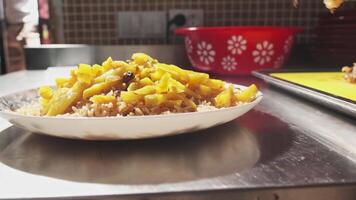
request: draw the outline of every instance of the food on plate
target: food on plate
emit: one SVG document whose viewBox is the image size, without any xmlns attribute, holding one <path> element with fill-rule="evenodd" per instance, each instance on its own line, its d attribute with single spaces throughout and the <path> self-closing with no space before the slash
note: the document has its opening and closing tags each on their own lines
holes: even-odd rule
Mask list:
<svg viewBox="0 0 356 200">
<path fill-rule="evenodd" d="M 326 8 L 329 9 L 331 13 L 334 13 L 336 9 L 340 7 L 344 1 L 345 0 L 325 0 L 323 1 Z M 293 0 L 293 3 L 294 7 L 298 7 L 299 1 L 300 0 Z"/>
<path fill-rule="evenodd" d="M 343 1 L 344 0 L 324 0 L 324 3 L 327 9 L 328 8 L 332 14 L 333 13 L 334 13 L 336 9 L 340 7 L 342 5 Z"/>
<path fill-rule="evenodd" d="M 114 60 L 110 57 L 100 65 L 79 64 L 77 68 L 70 71 L 70 76 L 65 78 L 56 78 L 56 87 L 43 86 L 37 91 L 40 97 L 38 102 L 40 106 L 24 107 L 18 110 L 19 113 L 41 116 L 55 116 L 62 115 L 92 117 L 152 115 L 158 114 L 190 112 L 210 110 L 235 106 L 253 101 L 256 97 L 258 90 L 256 86 L 252 85 L 243 90 L 234 88 L 232 85 L 220 80 L 210 78 L 208 74 L 183 69 L 174 65 L 161 63 L 148 55 L 141 53 L 135 53 L 128 62 Z"/>
<path fill-rule="evenodd" d="M 356 63 L 354 63 L 352 67 L 346 66 L 345 65 L 342 69 L 342 72 L 345 72 L 344 79 L 345 77 L 345 80 L 351 83 L 356 83 Z"/>
</svg>

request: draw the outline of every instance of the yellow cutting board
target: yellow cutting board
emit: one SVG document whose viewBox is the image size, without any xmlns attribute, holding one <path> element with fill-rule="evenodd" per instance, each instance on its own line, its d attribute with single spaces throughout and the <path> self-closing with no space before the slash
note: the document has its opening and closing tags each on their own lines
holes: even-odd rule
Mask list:
<svg viewBox="0 0 356 200">
<path fill-rule="evenodd" d="M 347 99 L 351 100 L 356 101 L 356 84 L 348 83 L 343 77 L 345 73 L 339 72 L 296 72 L 290 73 L 271 73 L 270 75 L 274 77 L 294 83 L 307 87 L 327 93 Z"/>
</svg>

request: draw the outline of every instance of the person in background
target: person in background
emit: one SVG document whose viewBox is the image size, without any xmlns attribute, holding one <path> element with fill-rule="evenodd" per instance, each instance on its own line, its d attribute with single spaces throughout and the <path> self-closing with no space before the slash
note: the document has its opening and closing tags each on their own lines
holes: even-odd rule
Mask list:
<svg viewBox="0 0 356 200">
<path fill-rule="evenodd" d="M 24 45 L 27 44 L 35 45 L 40 44 L 39 39 L 39 35 L 36 30 L 39 21 L 38 6 L 37 0 L 4 0 L 5 13 L 6 27 L 7 25 L 6 34 L 6 42 L 7 50 L 6 55 L 7 59 L 6 66 L 6 72 L 11 72 L 25 69 L 26 67 L 24 49 Z"/>
<path fill-rule="evenodd" d="M 48 0 L 38 0 L 39 14 L 39 25 L 38 27 L 41 38 L 41 44 L 49 44 L 51 43 L 50 32 L 49 34 L 50 25 L 49 20 L 50 16 L 49 11 Z"/>
</svg>

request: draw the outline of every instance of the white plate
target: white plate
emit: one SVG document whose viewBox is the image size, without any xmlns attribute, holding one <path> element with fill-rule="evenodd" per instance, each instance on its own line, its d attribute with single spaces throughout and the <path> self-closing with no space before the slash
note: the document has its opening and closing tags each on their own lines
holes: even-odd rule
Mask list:
<svg viewBox="0 0 356 200">
<path fill-rule="evenodd" d="M 237 106 L 209 111 L 186 113 L 181 113 L 161 115 L 141 116 L 111 117 L 50 117 L 28 116 L 19 114 L 11 111 L 36 99 L 37 97 L 35 89 L 25 91 L 5 96 L 0 98 L 0 116 L 7 120 L 14 125 L 34 133 L 38 133 L 60 137 L 67 138 L 91 140 L 109 140 L 132 139 L 147 138 L 164 136 L 190 132 L 208 128 L 228 122 L 244 114 L 250 110 L 260 102 L 263 96 L 261 92 L 257 93 L 257 98 L 252 102 Z M 244 86 L 234 85 L 237 88 L 245 88 Z"/>
</svg>

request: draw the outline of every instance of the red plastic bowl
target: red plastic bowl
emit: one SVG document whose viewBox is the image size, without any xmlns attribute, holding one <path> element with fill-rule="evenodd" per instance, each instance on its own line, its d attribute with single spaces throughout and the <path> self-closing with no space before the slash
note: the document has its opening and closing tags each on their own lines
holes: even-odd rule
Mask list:
<svg viewBox="0 0 356 200">
<path fill-rule="evenodd" d="M 202 27 L 180 28 L 176 30 L 176 34 L 185 35 L 185 46 L 187 54 L 193 67 L 199 70 L 222 75 L 245 75 L 249 74 L 254 70 L 269 68 L 280 68 L 288 60 L 289 56 L 290 50 L 294 42 L 294 35 L 302 31 L 300 28 L 280 27 L 236 26 L 231 27 Z"/>
</svg>

